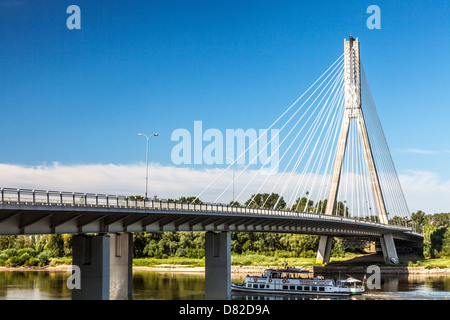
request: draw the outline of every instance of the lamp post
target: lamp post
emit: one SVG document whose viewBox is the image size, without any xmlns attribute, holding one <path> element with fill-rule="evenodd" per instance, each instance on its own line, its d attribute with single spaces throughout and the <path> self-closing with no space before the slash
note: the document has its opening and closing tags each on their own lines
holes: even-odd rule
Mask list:
<svg viewBox="0 0 450 320">
<path fill-rule="evenodd" d="M 309 202 L 308 198 L 310 197 L 307 197 L 306 200 L 306 205 L 305 205 L 307 209 L 307 213 L 309 213 L 309 203 L 307 202 Z M 309 194 L 309 191 L 306 191 L 306 196 L 310 195 Z"/>
<path fill-rule="evenodd" d="M 147 199 L 148 183 L 148 146 L 149 138 L 152 136 L 158 136 L 158 133 L 154 133 L 150 135 L 146 135 L 141 133 L 139 133 L 138 136 L 142 136 L 146 137 L 147 141 L 146 148 L 146 177 L 145 194 L 145 198 L 143 199 Z"/>
</svg>

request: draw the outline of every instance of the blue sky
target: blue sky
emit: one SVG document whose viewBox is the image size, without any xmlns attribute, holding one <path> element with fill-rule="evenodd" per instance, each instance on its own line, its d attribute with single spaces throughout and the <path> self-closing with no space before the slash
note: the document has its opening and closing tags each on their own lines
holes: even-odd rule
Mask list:
<svg viewBox="0 0 450 320">
<path fill-rule="evenodd" d="M 450 182 L 450 132 L 448 128 L 450 100 L 448 93 L 450 68 L 450 5 L 448 1 L 265 1 L 50 1 L 0 0 L 0 124 L 2 131 L 0 163 L 23 166 L 39 166 L 57 162 L 69 166 L 96 164 L 137 165 L 145 161 L 145 141 L 138 133 L 160 133 L 150 144 L 150 162 L 165 166 L 173 166 L 170 155 L 175 143 L 169 139 L 176 128 L 193 129 L 194 120 L 202 120 L 204 128 L 216 128 L 223 131 L 227 128 L 267 128 L 279 114 L 297 98 L 343 52 L 343 40 L 351 34 L 360 39 L 361 57 L 384 130 L 399 174 L 431 173 L 440 187 Z M 81 8 L 81 30 L 68 30 L 66 26 L 67 8 L 72 3 Z M 369 30 L 366 25 L 368 5 L 377 4 L 381 10 L 381 30 Z M 450 210 L 442 206 L 434 210 Z"/>
</svg>

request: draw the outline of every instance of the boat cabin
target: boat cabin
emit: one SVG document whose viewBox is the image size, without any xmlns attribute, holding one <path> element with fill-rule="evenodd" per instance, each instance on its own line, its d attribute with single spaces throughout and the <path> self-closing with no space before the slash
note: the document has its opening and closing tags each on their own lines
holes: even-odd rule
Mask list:
<svg viewBox="0 0 450 320">
<path fill-rule="evenodd" d="M 306 293 L 313 294 L 317 293 L 332 294 L 349 294 L 360 293 L 364 291 L 363 287 L 356 285 L 359 280 L 353 278 L 345 280 L 325 279 L 322 277 L 313 277 L 311 272 L 291 267 L 276 269 L 268 269 L 260 276 L 247 276 L 243 284 L 232 284 L 232 289 L 238 291 L 279 293 L 282 292 L 297 294 Z"/>
</svg>

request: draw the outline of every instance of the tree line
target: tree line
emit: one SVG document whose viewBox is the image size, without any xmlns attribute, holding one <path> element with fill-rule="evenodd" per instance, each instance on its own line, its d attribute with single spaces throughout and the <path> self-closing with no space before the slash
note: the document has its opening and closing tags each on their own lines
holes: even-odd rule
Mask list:
<svg viewBox="0 0 450 320">
<path fill-rule="evenodd" d="M 71 257 L 73 234 L 53 234 L 51 235 L 32 235 L 0 236 L 0 265 L 13 265 L 38 266 L 47 265 L 52 258 Z M 245 232 L 230 232 L 232 254 L 250 254 L 257 253 L 267 255 L 282 255 L 286 257 L 314 257 L 318 246 L 319 236 L 283 233 Z M 204 258 L 204 232 L 184 232 L 148 232 L 133 233 L 133 258 L 145 258 L 149 257 L 160 258 L 175 257 Z M 424 233 L 424 242 L 423 255 L 428 258 L 436 258 L 450 255 L 450 213 L 441 213 L 429 215 L 420 210 L 411 214 L 411 219 L 414 223 L 418 232 Z M 262 193 L 253 195 L 246 201 L 244 205 L 259 207 L 283 209 L 287 207 L 285 200 L 277 194 Z M 316 208 L 320 208 L 321 213 L 325 213 L 326 200 L 315 203 L 303 197 L 298 199 L 290 210 L 308 211 L 312 212 Z M 342 239 L 335 238 L 331 256 L 342 255 L 344 251 L 342 244 Z M 348 208 L 342 203 L 338 203 L 335 214 L 348 217 Z M 181 197 L 178 201 L 203 203 L 202 201 L 194 197 Z"/>
<path fill-rule="evenodd" d="M 450 257 L 450 213 L 437 213 L 430 215 L 425 214 L 425 212 L 419 210 L 412 214 L 411 218 L 414 222 L 418 232 L 424 234 L 423 252 L 423 256 L 427 258 L 431 258 Z"/>
</svg>

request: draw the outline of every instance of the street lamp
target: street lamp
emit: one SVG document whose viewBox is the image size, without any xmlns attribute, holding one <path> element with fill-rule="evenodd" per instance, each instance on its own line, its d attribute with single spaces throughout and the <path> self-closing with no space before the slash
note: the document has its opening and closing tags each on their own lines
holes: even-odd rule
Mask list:
<svg viewBox="0 0 450 320">
<path fill-rule="evenodd" d="M 150 137 L 153 136 L 158 136 L 158 133 L 154 133 L 150 135 L 146 135 L 141 133 L 139 133 L 138 136 L 142 136 L 146 137 L 147 141 L 146 148 L 146 179 L 145 194 L 145 198 L 143 199 L 147 199 L 148 183 L 148 142 Z"/>
<path fill-rule="evenodd" d="M 308 198 L 310 197 L 307 197 L 306 200 L 306 204 L 305 205 L 307 209 L 307 213 L 309 213 L 309 205 L 308 201 L 309 203 Z M 309 191 L 306 191 L 306 195 L 308 196 L 309 195 Z"/>
</svg>

